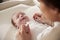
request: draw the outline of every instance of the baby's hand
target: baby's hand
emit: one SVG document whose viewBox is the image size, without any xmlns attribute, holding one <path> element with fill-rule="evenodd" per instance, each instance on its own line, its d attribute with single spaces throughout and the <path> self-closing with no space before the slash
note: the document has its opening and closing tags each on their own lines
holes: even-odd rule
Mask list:
<svg viewBox="0 0 60 40">
<path fill-rule="evenodd" d="M 19 31 L 18 31 L 16 36 L 16 40 L 32 40 L 32 38 L 30 30 L 29 25 L 25 26 L 26 25 L 22 25 L 19 29 Z"/>
<path fill-rule="evenodd" d="M 23 24 L 26 24 L 27 21 L 28 23 L 29 19 L 25 14 L 26 13 L 21 12 L 19 13 L 17 13 L 12 16 L 12 24 L 19 29 L 19 26 Z"/>
</svg>

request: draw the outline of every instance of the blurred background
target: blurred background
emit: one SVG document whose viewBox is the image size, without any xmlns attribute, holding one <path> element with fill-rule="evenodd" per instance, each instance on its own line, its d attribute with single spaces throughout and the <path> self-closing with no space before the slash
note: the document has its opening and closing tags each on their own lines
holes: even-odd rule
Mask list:
<svg viewBox="0 0 60 40">
<path fill-rule="evenodd" d="M 2 0 L 0 0 L 0 3 L 4 1 Z"/>
<path fill-rule="evenodd" d="M 7 1 L 25 1 L 23 0 L 0 0 L 0 3 Z"/>
<path fill-rule="evenodd" d="M 37 5 L 38 7 L 39 4 L 37 0 L 0 0 L 0 10 L 2 10 L 8 8 L 21 4 L 23 4 L 31 6 Z"/>
</svg>

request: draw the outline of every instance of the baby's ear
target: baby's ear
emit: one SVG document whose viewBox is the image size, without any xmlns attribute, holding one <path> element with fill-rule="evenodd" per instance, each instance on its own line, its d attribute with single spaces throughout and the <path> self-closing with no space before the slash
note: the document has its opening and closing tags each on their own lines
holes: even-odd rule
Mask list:
<svg viewBox="0 0 60 40">
<path fill-rule="evenodd" d="M 14 22 L 12 18 L 11 21 L 11 22 L 14 27 L 18 27 L 17 26 Z"/>
</svg>

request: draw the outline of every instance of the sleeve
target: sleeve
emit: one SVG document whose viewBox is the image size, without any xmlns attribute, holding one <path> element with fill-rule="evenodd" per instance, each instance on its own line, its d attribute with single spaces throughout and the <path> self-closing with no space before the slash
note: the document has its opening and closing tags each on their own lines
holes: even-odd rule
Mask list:
<svg viewBox="0 0 60 40">
<path fill-rule="evenodd" d="M 49 27 L 47 28 L 40 33 L 37 37 L 37 40 L 45 40 L 46 37 L 52 29 L 53 28 Z"/>
</svg>

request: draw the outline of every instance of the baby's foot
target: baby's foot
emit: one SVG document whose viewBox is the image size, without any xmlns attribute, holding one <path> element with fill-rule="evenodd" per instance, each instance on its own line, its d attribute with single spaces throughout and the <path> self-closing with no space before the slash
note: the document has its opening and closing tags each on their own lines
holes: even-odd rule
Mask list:
<svg viewBox="0 0 60 40">
<path fill-rule="evenodd" d="M 52 26 L 52 22 L 45 18 L 44 15 L 36 13 L 33 17 L 34 20 L 40 23 L 46 24 Z"/>
<path fill-rule="evenodd" d="M 28 15 L 27 17 L 25 14 L 26 13 L 20 12 L 15 14 L 14 14 L 12 18 L 12 23 L 15 27 L 19 29 L 20 25 L 25 24 L 27 24 L 25 23 L 29 21 Z"/>
<path fill-rule="evenodd" d="M 41 14 L 35 13 L 33 17 L 34 20 L 40 23 L 41 23 L 45 24 L 44 19 L 43 19 Z"/>
</svg>

